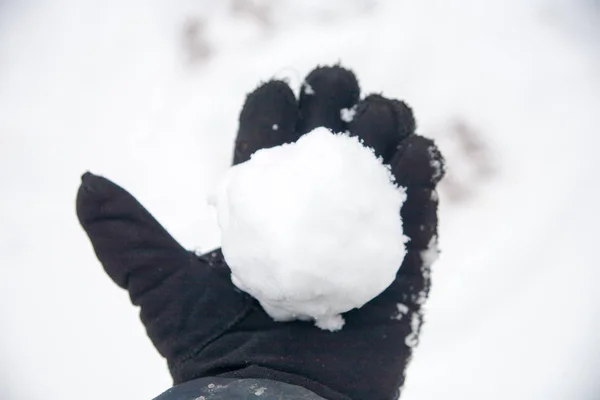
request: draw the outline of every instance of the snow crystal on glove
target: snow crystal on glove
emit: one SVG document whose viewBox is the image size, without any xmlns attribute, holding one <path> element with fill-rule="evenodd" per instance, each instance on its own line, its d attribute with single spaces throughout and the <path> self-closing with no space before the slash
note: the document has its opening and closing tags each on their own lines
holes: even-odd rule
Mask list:
<svg viewBox="0 0 600 400">
<path fill-rule="evenodd" d="M 222 252 L 231 269 L 233 284 L 257 299 L 268 314 L 278 322 L 296 319 L 314 320 L 318 327 L 332 331 L 341 329 L 344 321 L 340 314 L 363 305 L 385 290 L 393 281 L 406 253 L 400 209 L 406 198 L 405 190 L 396 186 L 389 168 L 355 137 L 333 133 L 325 128 L 317 128 L 294 143 L 256 151 L 249 161 L 232 167 L 211 200 L 216 209 L 222 237 Z"/>
</svg>

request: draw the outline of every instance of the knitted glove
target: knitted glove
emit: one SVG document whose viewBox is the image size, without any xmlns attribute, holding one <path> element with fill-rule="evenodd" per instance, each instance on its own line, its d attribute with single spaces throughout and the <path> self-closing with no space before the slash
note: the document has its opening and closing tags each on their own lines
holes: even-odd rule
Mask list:
<svg viewBox="0 0 600 400">
<path fill-rule="evenodd" d="M 77 198 L 77 214 L 103 267 L 115 283 L 128 291 L 133 304 L 140 307 L 140 316 L 150 338 L 161 355 L 166 358 L 175 384 L 201 377 L 247 378 L 266 379 L 302 386 L 327 399 L 396 399 L 404 381 L 404 373 L 423 321 L 421 308 L 430 290 L 430 266 L 436 254 L 438 200 L 434 188 L 444 174 L 443 158 L 432 141 L 415 134 L 415 122 L 411 109 L 401 101 L 387 99 L 377 94 L 360 99 L 359 85 L 353 73 L 339 66 L 317 68 L 307 76 L 298 100 L 285 82 L 274 80 L 262 84 L 249 95 L 241 112 L 234 154 L 234 164 L 247 161 L 256 150 L 295 141 L 303 134 L 319 126 L 325 126 L 336 132 L 346 131 L 359 137 L 389 164 L 398 184 L 407 188 L 407 199 L 400 212 L 404 222 L 404 232 L 409 238 L 406 256 L 394 282 L 380 295 L 362 307 L 343 314 L 346 324 L 340 332 L 320 330 L 308 321 L 274 322 L 253 298 L 237 289 L 231 282 L 230 271 L 219 249 L 201 257 L 181 247 L 131 194 L 107 179 L 88 173 L 83 175 Z"/>
</svg>

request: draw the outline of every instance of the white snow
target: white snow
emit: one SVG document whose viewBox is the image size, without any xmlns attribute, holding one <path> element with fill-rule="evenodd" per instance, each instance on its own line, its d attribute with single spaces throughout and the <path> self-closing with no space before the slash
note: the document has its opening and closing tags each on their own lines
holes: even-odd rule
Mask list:
<svg viewBox="0 0 600 400">
<path fill-rule="evenodd" d="M 11 0 L 0 2 L 0 317 L 0 397 L 4 400 L 73 399 L 151 399 L 172 384 L 165 362 L 151 344 L 126 293 L 114 285 L 102 270 L 76 220 L 73 203 L 81 172 L 90 169 L 106 175 L 131 191 L 185 247 L 209 250 L 220 244 L 216 219 L 204 199 L 230 164 L 238 114 L 248 91 L 282 71 L 288 71 L 297 93 L 303 78 L 316 65 L 341 63 L 354 69 L 365 94 L 375 92 L 406 100 L 414 110 L 421 135 L 434 136 L 448 162 L 448 171 L 458 177 L 469 176 L 470 158 L 459 151 L 447 128 L 457 117 L 478 128 L 482 141 L 490 148 L 497 174 L 469 181 L 469 197 L 452 202 L 449 184 L 440 186 L 440 257 L 432 271 L 432 287 L 420 340 L 409 367 L 401 400 L 564 400 L 596 400 L 600 360 L 597 333 L 600 329 L 599 269 L 597 259 L 597 228 L 600 224 L 598 173 L 600 78 L 598 3 L 590 0 L 404 0 L 269 1 L 270 11 L 231 11 L 232 2 L 145 0 Z M 190 63 L 190 49 L 211 49 L 205 62 Z M 188 43 L 188 20 L 201 21 L 193 46 Z"/>
<path fill-rule="evenodd" d="M 343 328 L 343 319 L 339 314 L 360 307 L 375 297 L 392 283 L 406 253 L 402 224 L 399 211 L 406 198 L 405 190 L 396 186 L 392 174 L 371 149 L 364 146 L 357 137 L 333 133 L 321 126 L 303 136 L 295 143 L 260 150 L 252 155 L 251 159 L 230 169 L 210 202 L 216 207 L 221 234 L 223 254 L 232 271 L 232 282 L 240 289 L 255 297 L 271 317 L 278 321 L 297 319 L 313 319 L 318 327 L 334 331 Z"/>
<path fill-rule="evenodd" d="M 272 130 L 277 131 L 279 128 L 278 124 L 273 124 L 272 126 Z"/>
<path fill-rule="evenodd" d="M 422 314 L 415 312 L 411 312 L 411 331 L 405 339 L 405 344 L 409 347 L 415 347 L 419 342 L 419 336 L 422 318 Z"/>
<path fill-rule="evenodd" d="M 265 387 L 261 387 L 257 389 L 254 394 L 257 396 L 260 396 L 265 393 L 265 392 L 267 388 Z"/>
<path fill-rule="evenodd" d="M 432 266 L 434 262 L 438 259 L 440 252 L 438 245 L 438 238 L 434 235 L 431 239 L 428 246 L 426 250 L 421 251 L 421 258 L 423 262 L 423 269 L 427 269 Z"/>
<path fill-rule="evenodd" d="M 340 112 L 340 117 L 342 121 L 349 123 L 353 120 L 354 117 L 356 112 L 356 107 L 351 107 L 353 108 L 342 108 Z"/>
<path fill-rule="evenodd" d="M 392 319 L 401 320 L 405 314 L 406 315 L 408 313 L 409 309 L 406 305 L 401 303 L 397 303 L 397 314 L 393 315 L 392 318 Z"/>
<path fill-rule="evenodd" d="M 431 158 L 431 162 L 430 163 L 433 168 L 434 168 L 434 172 L 432 177 L 434 181 L 436 181 L 441 177 L 442 173 L 442 164 L 440 160 L 436 157 L 435 152 L 435 146 L 434 148 L 433 146 L 428 148 L 428 152 Z"/>
<path fill-rule="evenodd" d="M 315 92 L 312 86 L 307 82 L 303 82 L 302 87 L 305 94 L 310 95 L 314 95 L 315 93 Z"/>
</svg>

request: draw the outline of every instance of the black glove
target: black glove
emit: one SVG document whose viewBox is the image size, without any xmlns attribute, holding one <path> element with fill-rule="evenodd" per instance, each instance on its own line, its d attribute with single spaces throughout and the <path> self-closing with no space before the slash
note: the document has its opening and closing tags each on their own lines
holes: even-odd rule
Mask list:
<svg viewBox="0 0 600 400">
<path fill-rule="evenodd" d="M 315 127 L 325 126 L 336 132 L 348 131 L 360 137 L 390 164 L 398 184 L 407 188 L 408 197 L 401 211 L 405 233 L 410 239 L 407 245 L 407 254 L 394 282 L 380 295 L 362 307 L 344 314 L 345 324 L 341 331 L 331 332 L 319 329 L 310 322 L 274 322 L 253 298 L 234 287 L 230 279 L 230 271 L 219 249 L 201 257 L 182 248 L 144 208 L 128 192 L 104 178 L 87 173 L 83 176 L 77 199 L 78 217 L 108 275 L 120 286 L 128 290 L 133 304 L 141 307 L 141 319 L 150 338 L 162 356 L 166 358 L 175 384 L 206 376 L 269 379 L 302 386 L 328 399 L 395 399 L 404 381 L 404 372 L 422 323 L 421 307 L 430 289 L 429 248 L 437 239 L 437 197 L 434 188 L 443 175 L 443 159 L 432 141 L 414 134 L 415 123 L 411 110 L 405 103 L 371 94 L 359 102 L 360 90 L 354 74 L 338 66 L 317 68 L 308 75 L 298 101 L 286 83 L 274 80 L 262 85 L 249 95 L 241 112 L 233 163 L 245 162 L 255 150 L 294 141 Z M 340 111 L 357 106 L 352 122 L 345 122 Z"/>
</svg>

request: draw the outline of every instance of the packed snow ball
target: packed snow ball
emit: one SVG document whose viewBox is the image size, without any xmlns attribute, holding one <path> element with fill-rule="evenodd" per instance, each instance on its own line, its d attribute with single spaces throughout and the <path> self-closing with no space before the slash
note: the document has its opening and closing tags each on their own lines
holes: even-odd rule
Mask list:
<svg viewBox="0 0 600 400">
<path fill-rule="evenodd" d="M 340 314 L 362 306 L 386 289 L 393 281 L 406 253 L 400 209 L 406 198 L 405 189 L 397 186 L 389 168 L 355 137 L 333 133 L 325 128 L 317 128 L 293 143 L 256 151 L 250 160 L 231 168 L 209 201 L 216 208 L 222 239 L 222 249 L 226 262 L 231 267 L 233 284 L 259 301 L 265 311 L 276 321 L 313 320 L 319 328 L 335 331 L 343 328 L 344 320 Z"/>
</svg>

